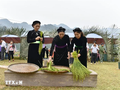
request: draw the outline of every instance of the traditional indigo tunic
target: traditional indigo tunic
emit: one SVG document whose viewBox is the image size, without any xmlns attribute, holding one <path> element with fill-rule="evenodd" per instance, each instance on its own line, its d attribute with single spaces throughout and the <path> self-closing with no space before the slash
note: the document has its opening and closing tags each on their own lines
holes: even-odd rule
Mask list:
<svg viewBox="0 0 120 90">
<path fill-rule="evenodd" d="M 55 50 L 54 53 L 54 61 L 53 59 L 54 65 L 58 65 L 65 66 L 69 67 L 69 63 L 68 58 L 67 60 L 68 54 L 69 48 L 68 48 L 70 45 L 70 40 L 68 35 L 65 35 L 61 40 L 58 34 L 54 39 L 53 39 L 51 48 L 50 52 L 50 56 L 52 56 L 53 50 Z"/>
<path fill-rule="evenodd" d="M 86 45 L 87 41 L 86 37 L 82 37 L 84 36 L 81 37 L 78 39 L 75 37 L 72 39 L 70 47 L 70 51 L 72 52 L 73 51 L 73 47 L 75 43 L 75 49 L 78 53 L 79 49 L 81 51 L 79 53 L 82 55 L 78 58 L 82 64 L 86 67 L 87 67 L 87 52 Z"/>
<path fill-rule="evenodd" d="M 41 41 L 40 40 L 36 41 L 35 38 L 38 36 L 42 37 L 43 39 L 42 43 L 44 43 L 44 37 L 43 33 L 42 36 L 40 35 L 41 31 L 38 31 L 32 30 L 28 32 L 27 37 L 27 42 L 31 44 L 29 44 L 28 55 L 28 63 L 32 63 L 38 65 L 40 67 L 42 67 L 42 60 L 43 62 L 42 53 L 43 55 L 42 51 L 40 55 L 38 51 L 39 47 L 39 43 L 41 43 Z"/>
</svg>

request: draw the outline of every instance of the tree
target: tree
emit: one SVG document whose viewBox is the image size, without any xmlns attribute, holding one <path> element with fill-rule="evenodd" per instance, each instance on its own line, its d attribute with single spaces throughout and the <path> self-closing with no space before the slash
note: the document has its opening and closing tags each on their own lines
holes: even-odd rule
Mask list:
<svg viewBox="0 0 120 90">
<path fill-rule="evenodd" d="M 120 34 L 119 32 L 118 39 L 116 40 L 117 46 L 117 52 L 119 61 L 120 63 Z"/>
<path fill-rule="evenodd" d="M 44 32 L 45 37 L 46 36 L 48 36 L 53 38 L 54 37 L 57 35 L 57 29 L 53 29 L 55 30 Z"/>
<path fill-rule="evenodd" d="M 7 28 L 6 26 L 1 26 L 0 29 L 0 38 L 1 36 L 6 34 Z"/>
<path fill-rule="evenodd" d="M 19 27 L 16 28 L 12 27 L 6 30 L 6 34 L 16 35 L 21 38 L 21 36 L 25 36 L 27 32 L 26 29 L 22 28 L 17 28 Z"/>
<path fill-rule="evenodd" d="M 115 56 L 116 55 L 117 55 L 115 44 L 115 35 L 116 37 L 118 33 L 115 33 L 119 30 L 116 25 L 114 25 L 116 24 L 112 25 L 111 29 L 110 33 L 111 31 L 110 43 L 111 41 L 110 45 L 111 43 L 110 53 L 111 51 L 110 55 L 111 53 L 111 61 L 113 61 Z"/>
</svg>

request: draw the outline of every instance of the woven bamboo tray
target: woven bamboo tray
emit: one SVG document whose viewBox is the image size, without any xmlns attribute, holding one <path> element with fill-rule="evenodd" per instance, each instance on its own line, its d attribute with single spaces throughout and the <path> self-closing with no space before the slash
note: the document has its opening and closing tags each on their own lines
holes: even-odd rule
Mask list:
<svg viewBox="0 0 120 90">
<path fill-rule="evenodd" d="M 17 64 L 12 64 L 8 66 L 8 70 L 13 71 L 11 72 L 22 73 L 33 73 L 37 71 L 38 71 L 39 67 L 39 66 L 36 65 L 31 63 L 15 63 Z"/>
</svg>

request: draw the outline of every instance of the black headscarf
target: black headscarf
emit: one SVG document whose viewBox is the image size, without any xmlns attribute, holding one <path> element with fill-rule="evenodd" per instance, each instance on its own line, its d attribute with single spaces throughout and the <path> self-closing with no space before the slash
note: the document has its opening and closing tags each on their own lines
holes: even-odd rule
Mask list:
<svg viewBox="0 0 120 90">
<path fill-rule="evenodd" d="M 79 28 L 76 28 L 72 31 L 74 32 L 78 32 L 79 33 L 83 31 Z"/>
<path fill-rule="evenodd" d="M 58 34 L 60 32 L 65 32 L 66 29 L 62 27 L 59 27 L 57 30 Z"/>
<path fill-rule="evenodd" d="M 40 21 L 33 21 L 32 26 L 33 27 L 35 26 L 33 25 L 40 24 L 42 23 Z"/>
</svg>

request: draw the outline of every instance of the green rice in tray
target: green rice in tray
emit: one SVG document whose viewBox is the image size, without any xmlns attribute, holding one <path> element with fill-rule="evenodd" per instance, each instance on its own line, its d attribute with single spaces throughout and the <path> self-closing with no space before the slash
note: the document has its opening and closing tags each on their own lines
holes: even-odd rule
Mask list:
<svg viewBox="0 0 120 90">
<path fill-rule="evenodd" d="M 57 72 L 57 73 L 62 71 L 66 71 L 70 72 L 70 70 L 68 69 L 60 69 L 56 68 L 53 66 L 52 65 L 52 61 L 50 61 L 47 66 L 46 68 L 42 68 L 38 69 L 41 70 L 46 71 L 44 70 L 48 71 Z"/>
</svg>

